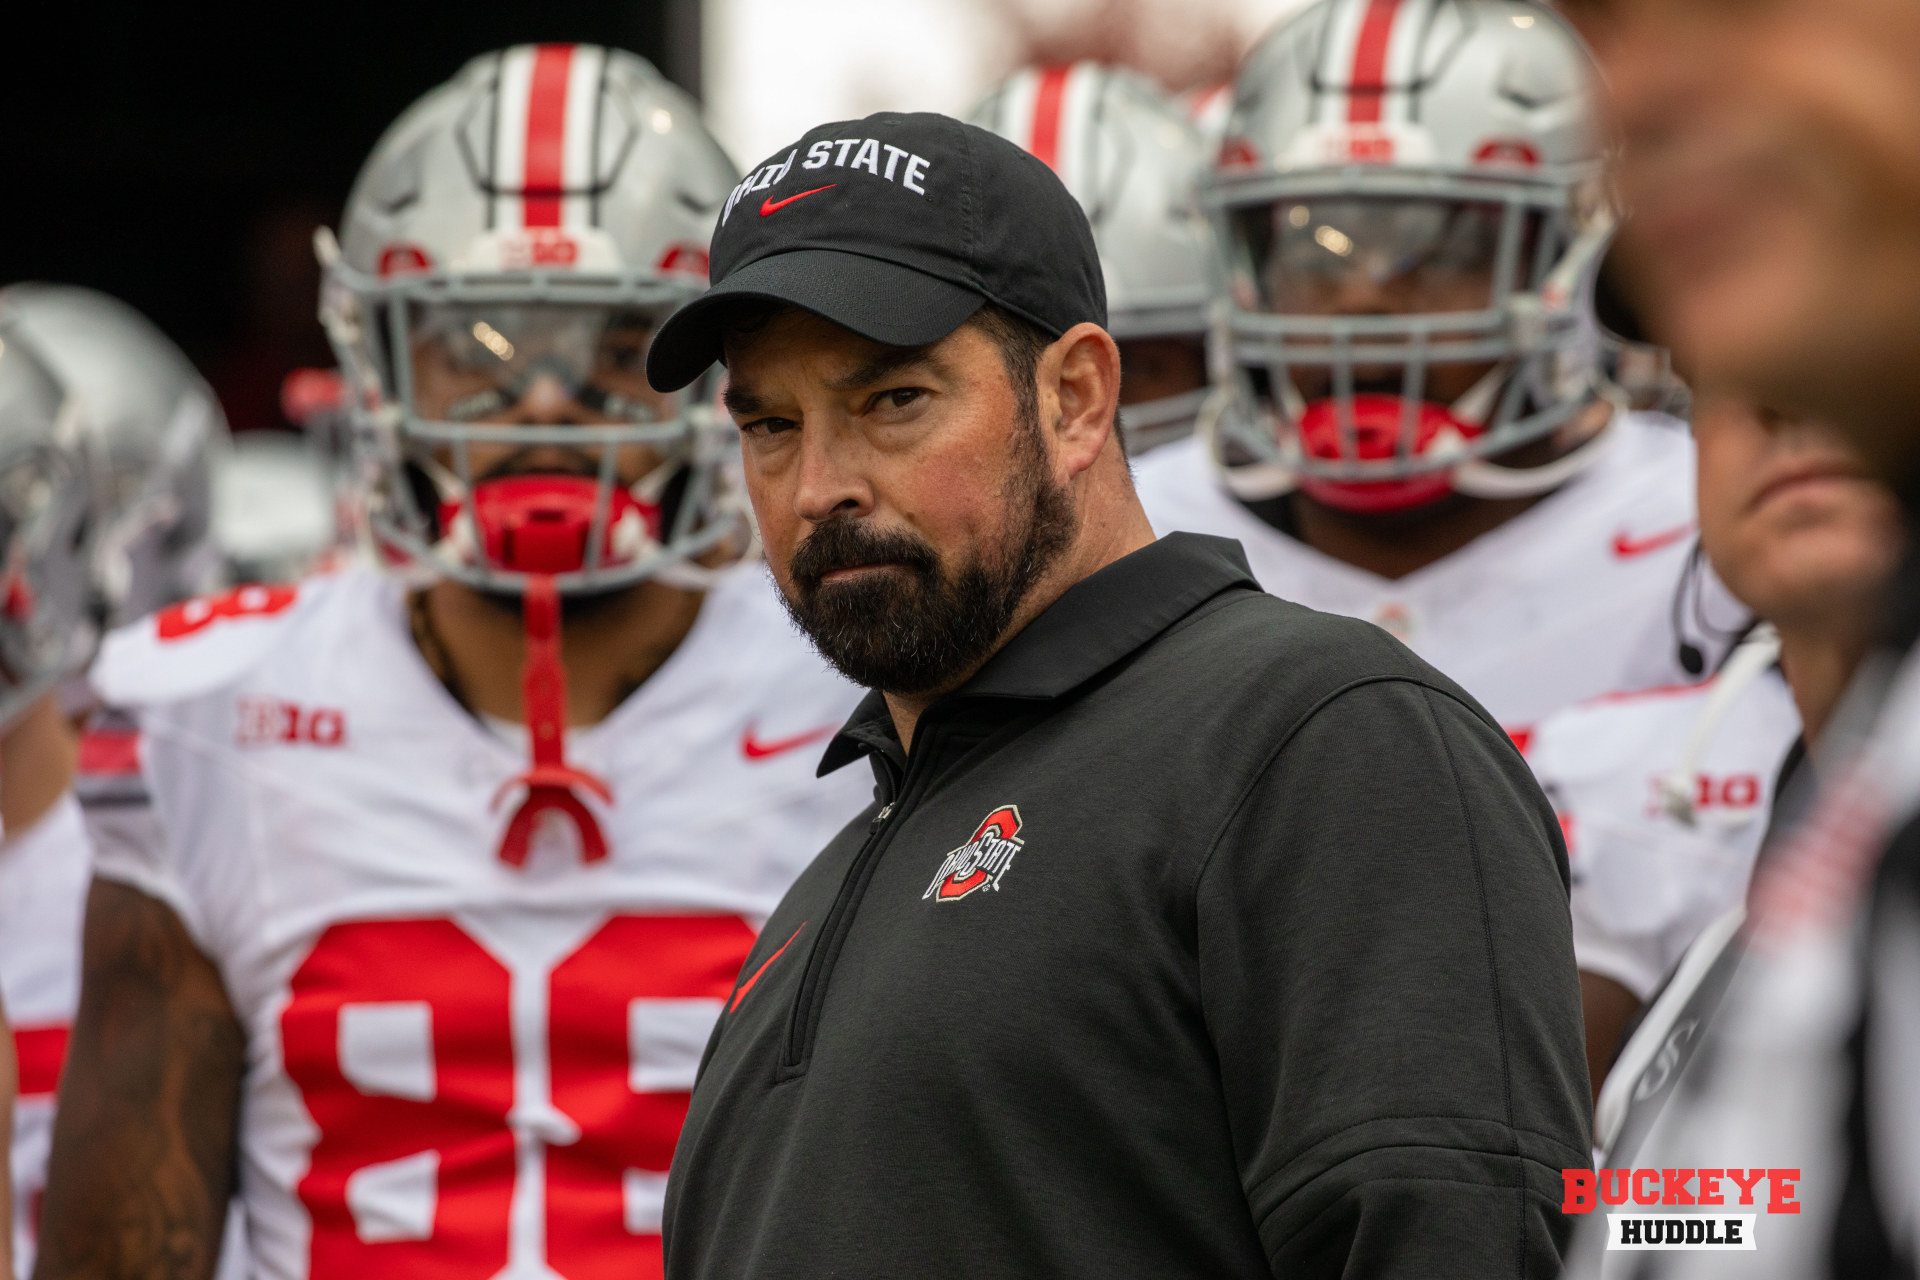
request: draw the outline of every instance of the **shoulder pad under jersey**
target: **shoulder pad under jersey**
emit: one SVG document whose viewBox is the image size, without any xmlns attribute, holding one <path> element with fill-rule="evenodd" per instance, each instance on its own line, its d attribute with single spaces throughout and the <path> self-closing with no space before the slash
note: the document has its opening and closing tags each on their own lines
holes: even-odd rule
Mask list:
<svg viewBox="0 0 1920 1280">
<path fill-rule="evenodd" d="M 197 598 L 174 605 L 109 635 L 88 678 L 101 698 L 110 706 L 133 707 L 176 701 L 212 691 L 246 674 L 283 642 L 296 620 L 308 613 L 335 583 L 318 577 L 299 584 L 249 584 L 215 596 Z"/>
<path fill-rule="evenodd" d="M 1712 688 L 1711 682 L 1658 686 L 1637 691 L 1603 694 L 1555 712 L 1535 727 L 1529 742 L 1528 759 L 1540 776 L 1579 776 L 1641 766 L 1668 746 L 1677 755 Z"/>
</svg>

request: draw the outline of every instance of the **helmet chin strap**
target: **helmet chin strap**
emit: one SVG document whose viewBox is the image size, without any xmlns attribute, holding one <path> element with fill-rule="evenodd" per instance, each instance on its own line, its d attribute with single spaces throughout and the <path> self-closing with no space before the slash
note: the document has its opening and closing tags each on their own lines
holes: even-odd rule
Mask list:
<svg viewBox="0 0 1920 1280">
<path fill-rule="evenodd" d="M 1452 487 L 1457 492 L 1476 498 L 1506 498 L 1531 496 L 1548 492 L 1563 485 L 1599 460 L 1615 438 L 1615 432 L 1602 430 L 1570 452 L 1550 463 L 1531 467 L 1505 467 L 1486 459 L 1472 459 L 1458 464 L 1452 471 Z"/>
<path fill-rule="evenodd" d="M 614 801 L 607 782 L 595 775 L 565 763 L 567 684 L 559 646 L 560 616 L 559 592 L 551 575 L 539 574 L 528 577 L 522 608 L 525 632 L 525 656 L 523 668 L 523 702 L 531 755 L 530 769 L 505 783 L 492 802 L 496 809 L 514 787 L 525 786 L 526 793 L 510 819 L 497 852 L 506 864 L 524 866 L 538 818 L 551 810 L 571 821 L 580 835 L 582 861 L 591 862 L 605 858 L 608 844 L 596 819 L 577 793 L 583 790 L 609 805 Z"/>
<path fill-rule="evenodd" d="M 1227 388 L 1218 386 L 1203 404 L 1196 421 L 1196 432 L 1208 456 L 1212 458 L 1225 486 L 1235 497 L 1245 501 L 1261 501 L 1281 496 L 1297 488 L 1296 471 L 1280 462 L 1270 460 L 1230 463 L 1225 460 L 1221 446 L 1220 426 L 1230 406 L 1231 396 Z"/>
<path fill-rule="evenodd" d="M 1535 496 L 1558 488 L 1597 462 L 1611 445 L 1616 433 L 1608 429 L 1626 410 L 1624 394 L 1613 388 L 1602 387 L 1600 398 L 1612 408 L 1607 422 L 1588 439 L 1551 463 L 1530 467 L 1506 467 L 1486 458 L 1470 459 L 1453 468 L 1452 485 L 1457 492 L 1473 497 L 1492 499 Z"/>
</svg>

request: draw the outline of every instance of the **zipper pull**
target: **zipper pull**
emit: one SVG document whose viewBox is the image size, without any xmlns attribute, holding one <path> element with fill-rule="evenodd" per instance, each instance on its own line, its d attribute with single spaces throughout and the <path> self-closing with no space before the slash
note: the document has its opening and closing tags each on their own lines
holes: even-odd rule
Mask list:
<svg viewBox="0 0 1920 1280">
<path fill-rule="evenodd" d="M 869 830 L 870 834 L 877 832 L 890 816 L 894 809 L 894 803 L 890 802 L 880 809 L 870 823 Z"/>
</svg>

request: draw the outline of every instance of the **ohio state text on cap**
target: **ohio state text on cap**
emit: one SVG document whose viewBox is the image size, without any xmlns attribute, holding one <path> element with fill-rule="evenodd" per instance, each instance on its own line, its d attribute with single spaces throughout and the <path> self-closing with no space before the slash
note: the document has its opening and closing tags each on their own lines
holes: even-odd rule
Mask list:
<svg viewBox="0 0 1920 1280">
<path fill-rule="evenodd" d="M 677 390 L 694 380 L 722 355 L 721 340 L 728 313 L 744 300 L 766 300 L 796 305 L 885 346 L 919 346 L 942 339 L 989 301 L 1057 336 L 1079 322 L 1107 323 L 1103 278 L 1090 228 L 1081 207 L 1047 165 L 1011 142 L 979 127 L 933 113 L 879 113 L 862 120 L 822 124 L 748 173 L 723 207 L 709 250 L 713 288 L 672 315 L 657 333 L 647 356 L 648 381 L 659 391 Z"/>
</svg>

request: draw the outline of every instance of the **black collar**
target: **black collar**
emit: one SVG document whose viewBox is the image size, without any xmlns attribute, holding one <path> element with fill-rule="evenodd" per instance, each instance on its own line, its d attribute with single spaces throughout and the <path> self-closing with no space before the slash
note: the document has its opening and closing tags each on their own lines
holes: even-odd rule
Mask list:
<svg viewBox="0 0 1920 1280">
<path fill-rule="evenodd" d="M 1231 589 L 1259 590 L 1238 541 L 1178 531 L 1108 565 L 1074 585 L 1000 649 L 968 682 L 939 701 L 981 698 L 1048 700 L 1065 694 L 1137 651 L 1214 596 Z M 898 741 L 886 701 L 880 691 L 871 691 L 827 748 L 817 772 L 823 776 L 890 743 L 898 750 Z"/>
</svg>

